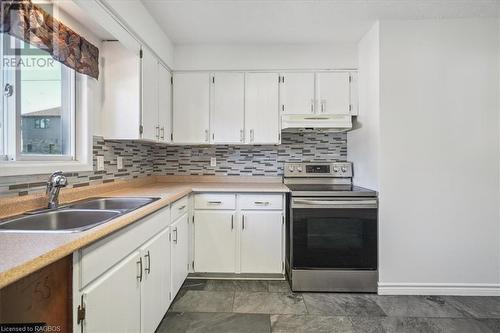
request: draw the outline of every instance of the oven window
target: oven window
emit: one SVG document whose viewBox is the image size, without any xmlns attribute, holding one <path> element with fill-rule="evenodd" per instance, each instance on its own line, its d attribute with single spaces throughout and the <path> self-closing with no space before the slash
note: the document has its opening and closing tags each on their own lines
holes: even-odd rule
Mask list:
<svg viewBox="0 0 500 333">
<path fill-rule="evenodd" d="M 297 269 L 326 269 L 330 268 L 341 269 L 377 269 L 377 209 L 313 209 L 295 208 L 293 212 L 293 267 Z"/>
</svg>

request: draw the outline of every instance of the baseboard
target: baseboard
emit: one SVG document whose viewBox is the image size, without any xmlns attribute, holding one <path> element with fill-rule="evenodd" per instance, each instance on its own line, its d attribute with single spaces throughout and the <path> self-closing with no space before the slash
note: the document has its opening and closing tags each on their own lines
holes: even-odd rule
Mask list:
<svg viewBox="0 0 500 333">
<path fill-rule="evenodd" d="M 500 296 L 500 284 L 442 284 L 438 283 L 434 284 L 430 283 L 382 283 L 378 282 L 378 295 L 444 295 L 467 296 Z"/>
</svg>

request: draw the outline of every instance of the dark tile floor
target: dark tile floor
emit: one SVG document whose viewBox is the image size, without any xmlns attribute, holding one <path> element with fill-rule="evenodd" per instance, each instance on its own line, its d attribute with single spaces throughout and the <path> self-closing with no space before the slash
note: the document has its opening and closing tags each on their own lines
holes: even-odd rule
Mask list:
<svg viewBox="0 0 500 333">
<path fill-rule="evenodd" d="M 213 333 L 253 333 L 276 332 L 290 333 L 357 332 L 420 332 L 424 333 L 443 332 L 462 332 L 466 333 L 483 332 L 500 332 L 500 297 L 413 296 L 381 296 L 370 294 L 332 293 L 292 293 L 286 281 L 245 281 L 223 280 L 187 280 L 158 329 L 156 333 Z"/>
</svg>

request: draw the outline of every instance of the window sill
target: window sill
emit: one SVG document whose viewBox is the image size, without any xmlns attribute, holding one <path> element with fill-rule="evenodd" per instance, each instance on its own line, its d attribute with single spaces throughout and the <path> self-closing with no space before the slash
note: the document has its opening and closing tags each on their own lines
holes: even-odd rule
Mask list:
<svg viewBox="0 0 500 333">
<path fill-rule="evenodd" d="M 0 176 L 32 175 L 43 174 L 50 174 L 58 170 L 65 172 L 77 172 L 92 171 L 93 169 L 92 163 L 85 163 L 77 161 L 11 161 L 7 162 L 0 162 Z"/>
</svg>

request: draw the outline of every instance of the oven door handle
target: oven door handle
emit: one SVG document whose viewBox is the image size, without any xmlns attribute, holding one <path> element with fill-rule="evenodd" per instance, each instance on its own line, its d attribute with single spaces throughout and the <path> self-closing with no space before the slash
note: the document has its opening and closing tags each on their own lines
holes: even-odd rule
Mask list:
<svg viewBox="0 0 500 333">
<path fill-rule="evenodd" d="M 337 209 L 345 208 L 352 209 L 350 208 L 372 209 L 378 207 L 376 199 L 349 200 L 321 200 L 299 199 L 293 199 L 292 204 L 292 208 L 339 208 Z"/>
</svg>

